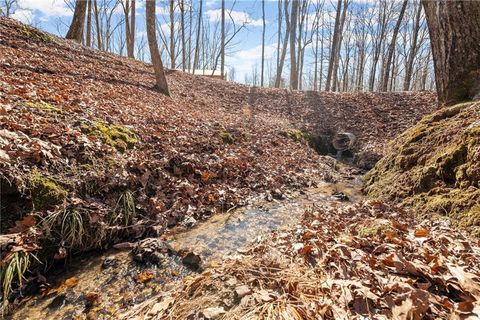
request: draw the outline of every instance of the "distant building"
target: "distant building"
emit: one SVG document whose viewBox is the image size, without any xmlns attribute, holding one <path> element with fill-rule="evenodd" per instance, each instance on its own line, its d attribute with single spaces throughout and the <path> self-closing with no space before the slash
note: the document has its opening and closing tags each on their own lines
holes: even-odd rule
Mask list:
<svg viewBox="0 0 480 320">
<path fill-rule="evenodd" d="M 200 75 L 212 78 L 221 79 L 225 80 L 226 78 L 227 80 L 227 73 L 225 72 L 223 77 L 222 78 L 221 72 L 216 70 L 200 69 L 193 69 L 195 70 L 190 69 L 186 69 L 185 72 L 190 73 L 197 75 Z M 179 71 L 184 71 L 181 69 L 176 69 Z"/>
</svg>

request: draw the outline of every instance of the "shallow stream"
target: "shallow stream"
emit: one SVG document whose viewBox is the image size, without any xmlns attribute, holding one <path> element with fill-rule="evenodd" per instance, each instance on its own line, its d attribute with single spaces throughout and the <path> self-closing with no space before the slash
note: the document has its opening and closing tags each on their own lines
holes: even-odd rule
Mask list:
<svg viewBox="0 0 480 320">
<path fill-rule="evenodd" d="M 90 255 L 76 259 L 49 276 L 49 282 L 55 285 L 42 295 L 26 298 L 13 315 L 11 319 L 44 319 L 115 319 L 117 315 L 125 311 L 130 307 L 166 290 L 177 281 L 194 272 L 185 266 L 177 255 L 169 255 L 159 266 L 140 264 L 133 260 L 130 250 L 120 250 L 112 249 L 102 254 Z M 360 190 L 360 178 L 356 178 L 335 184 L 324 183 L 317 188 L 298 193 L 282 200 L 274 200 L 270 202 L 263 200 L 252 201 L 250 205 L 211 218 L 186 231 L 161 237 L 176 251 L 195 252 L 201 257 L 203 266 L 207 268 L 211 264 L 216 263 L 226 256 L 236 254 L 249 244 L 272 231 L 293 225 L 298 222 L 305 210 L 316 203 L 338 201 L 358 201 L 362 196 Z"/>
</svg>

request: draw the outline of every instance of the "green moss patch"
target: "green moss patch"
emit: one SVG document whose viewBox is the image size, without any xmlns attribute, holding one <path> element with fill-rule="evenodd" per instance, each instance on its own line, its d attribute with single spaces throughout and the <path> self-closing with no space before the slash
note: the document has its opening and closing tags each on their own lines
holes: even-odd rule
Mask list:
<svg viewBox="0 0 480 320">
<path fill-rule="evenodd" d="M 30 108 L 43 110 L 48 111 L 54 111 L 58 112 L 63 110 L 62 109 L 58 107 L 53 106 L 47 103 L 41 102 L 23 102 L 18 105 Z"/>
<path fill-rule="evenodd" d="M 37 169 L 33 169 L 29 177 L 29 184 L 32 191 L 32 199 L 35 210 L 41 210 L 50 207 L 55 204 L 62 202 L 67 196 L 68 192 L 61 187 L 52 180 L 48 178 L 43 176 Z"/>
<path fill-rule="evenodd" d="M 136 134 L 130 130 L 120 125 L 111 124 L 111 125 L 100 121 L 96 121 L 92 126 L 84 125 L 81 128 L 85 134 L 92 135 L 98 137 L 102 139 L 109 145 L 121 152 L 124 152 L 128 149 L 132 149 L 138 141 Z"/>
<path fill-rule="evenodd" d="M 48 43 L 52 42 L 52 37 L 47 34 L 40 31 L 36 29 L 25 26 L 23 26 L 21 30 L 22 36 L 27 39 L 30 39 L 43 42 Z"/>
<path fill-rule="evenodd" d="M 222 140 L 225 143 L 229 144 L 233 144 L 235 141 L 235 139 L 232 133 L 228 132 L 224 127 L 221 127 L 219 131 L 219 136 Z"/>
<path fill-rule="evenodd" d="M 291 129 L 287 129 L 283 131 L 282 130 L 281 134 L 286 137 L 295 141 L 301 142 L 305 142 L 318 153 L 322 155 L 328 154 L 330 151 L 328 140 L 323 137 L 319 135 L 316 135 L 310 132 L 305 130 Z"/>
<path fill-rule="evenodd" d="M 480 235 L 480 216 L 479 212 L 480 200 L 480 121 L 480 103 L 463 103 L 452 107 L 441 109 L 433 114 L 425 117 L 415 126 L 405 132 L 394 141 L 388 154 L 378 162 L 376 166 L 366 175 L 365 192 L 370 196 L 390 200 L 394 200 L 416 208 L 418 215 L 425 217 L 434 217 L 449 216 L 456 225 L 467 228 L 475 235 Z"/>
</svg>

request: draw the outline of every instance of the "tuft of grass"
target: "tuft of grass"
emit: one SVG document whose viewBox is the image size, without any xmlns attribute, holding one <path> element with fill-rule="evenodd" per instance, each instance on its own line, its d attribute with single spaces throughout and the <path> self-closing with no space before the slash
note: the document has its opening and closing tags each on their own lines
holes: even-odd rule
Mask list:
<svg viewBox="0 0 480 320">
<path fill-rule="evenodd" d="M 75 208 L 65 208 L 49 215 L 42 220 L 41 225 L 47 236 L 49 236 L 59 240 L 65 247 L 70 249 L 82 247 L 85 241 L 85 236 L 86 236 L 83 217 L 81 212 Z"/>
<path fill-rule="evenodd" d="M 109 222 L 111 225 L 116 224 L 122 224 L 126 226 L 130 225 L 134 218 L 136 213 L 135 208 L 135 202 L 134 193 L 130 190 L 126 190 L 119 193 L 115 208 L 109 218 Z"/>
<path fill-rule="evenodd" d="M 33 258 L 39 261 L 33 253 L 29 252 L 18 251 L 14 253 L 11 258 L 5 266 L 0 266 L 0 277 L 3 293 L 2 298 L 4 303 L 7 301 L 8 297 L 12 291 L 12 286 L 15 281 L 20 287 L 24 280 L 24 275 L 28 268 Z"/>
</svg>

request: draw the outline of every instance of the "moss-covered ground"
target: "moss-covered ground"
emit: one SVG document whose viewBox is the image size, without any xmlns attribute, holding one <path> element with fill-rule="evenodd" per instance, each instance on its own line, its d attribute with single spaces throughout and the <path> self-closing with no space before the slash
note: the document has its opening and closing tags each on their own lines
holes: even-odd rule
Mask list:
<svg viewBox="0 0 480 320">
<path fill-rule="evenodd" d="M 480 236 L 480 191 L 479 187 L 480 175 L 480 120 L 480 103 L 465 103 L 442 109 L 431 115 L 425 117 L 415 126 L 405 132 L 392 143 L 390 151 L 367 175 L 365 190 L 369 196 L 398 201 L 415 208 L 420 216 L 429 216 L 438 218 L 445 216 L 451 217 L 453 222 L 459 226 L 467 228 L 475 236 Z"/>
</svg>

